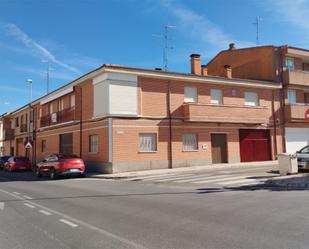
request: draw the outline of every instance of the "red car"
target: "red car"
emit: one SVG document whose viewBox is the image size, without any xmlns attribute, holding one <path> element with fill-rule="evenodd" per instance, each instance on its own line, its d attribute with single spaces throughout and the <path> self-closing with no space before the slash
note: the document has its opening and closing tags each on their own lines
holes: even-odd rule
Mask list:
<svg viewBox="0 0 309 249">
<path fill-rule="evenodd" d="M 36 173 L 37 176 L 40 177 L 43 175 L 49 175 L 50 179 L 55 179 L 59 176 L 84 176 L 85 172 L 85 166 L 84 161 L 80 158 L 74 155 L 53 154 L 48 156 L 47 156 L 43 161 L 37 164 Z"/>
<path fill-rule="evenodd" d="M 4 170 L 12 172 L 12 171 L 25 170 L 31 170 L 31 163 L 29 159 L 30 158 L 24 157 L 10 157 L 7 162 L 6 162 L 4 166 Z"/>
</svg>

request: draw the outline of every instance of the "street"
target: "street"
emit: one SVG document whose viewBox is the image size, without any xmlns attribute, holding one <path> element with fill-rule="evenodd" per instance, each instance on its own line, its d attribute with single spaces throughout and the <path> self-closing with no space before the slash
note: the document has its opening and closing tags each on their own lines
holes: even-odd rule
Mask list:
<svg viewBox="0 0 309 249">
<path fill-rule="evenodd" d="M 174 183 L 169 181 L 157 182 L 155 177 L 142 180 L 127 179 L 119 180 L 92 178 L 59 179 L 55 181 L 35 178 L 31 172 L 23 172 L 9 173 L 0 171 L 0 249 L 24 248 L 31 249 L 54 248 L 199 248 L 307 248 L 309 241 L 307 234 L 309 219 L 306 211 L 309 204 L 306 191 L 294 191 L 278 188 L 273 188 L 260 184 L 225 187 L 215 182 L 193 184 L 189 182 Z M 259 169 L 228 169 L 229 173 L 220 173 L 232 179 L 242 179 L 241 175 L 249 177 L 249 174 L 266 177 L 265 168 Z M 174 177 L 179 181 L 181 177 Z"/>
</svg>

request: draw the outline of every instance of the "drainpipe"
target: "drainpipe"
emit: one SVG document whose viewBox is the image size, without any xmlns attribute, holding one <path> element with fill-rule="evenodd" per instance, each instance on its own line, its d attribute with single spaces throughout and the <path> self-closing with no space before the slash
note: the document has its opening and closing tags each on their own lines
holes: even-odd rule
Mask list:
<svg viewBox="0 0 309 249">
<path fill-rule="evenodd" d="M 83 99 L 82 87 L 80 87 L 80 158 L 82 158 L 82 120 L 83 122 L 82 113 L 82 107 L 83 103 L 82 99 Z"/>
<path fill-rule="evenodd" d="M 275 90 L 272 90 L 272 115 L 273 119 L 274 135 L 274 156 L 276 157 L 278 153 L 277 146 L 277 126 L 276 121 L 275 110 L 274 103 L 275 99 L 275 95 L 274 94 Z"/>
<path fill-rule="evenodd" d="M 171 102 L 170 95 L 171 91 L 170 86 L 170 80 L 168 80 L 168 87 L 167 104 L 169 124 L 169 135 L 168 140 L 169 138 L 168 145 L 168 168 L 171 169 L 173 168 L 173 163 L 172 146 L 172 125 L 171 108 Z"/>
</svg>

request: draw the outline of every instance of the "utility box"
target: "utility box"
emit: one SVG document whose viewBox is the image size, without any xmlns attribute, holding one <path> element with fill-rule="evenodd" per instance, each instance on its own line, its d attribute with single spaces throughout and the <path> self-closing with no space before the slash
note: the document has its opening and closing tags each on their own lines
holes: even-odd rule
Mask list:
<svg viewBox="0 0 309 249">
<path fill-rule="evenodd" d="M 279 171 L 281 176 L 282 175 L 297 174 L 298 172 L 297 154 L 282 153 L 278 155 Z"/>
</svg>

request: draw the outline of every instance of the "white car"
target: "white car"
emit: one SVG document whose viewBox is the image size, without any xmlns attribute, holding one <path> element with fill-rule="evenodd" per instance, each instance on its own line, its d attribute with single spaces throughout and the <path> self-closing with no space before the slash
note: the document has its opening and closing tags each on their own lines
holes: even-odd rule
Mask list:
<svg viewBox="0 0 309 249">
<path fill-rule="evenodd" d="M 304 147 L 300 150 L 295 153 L 297 153 L 298 167 L 300 169 L 309 169 L 309 145 L 308 145 Z"/>
</svg>

